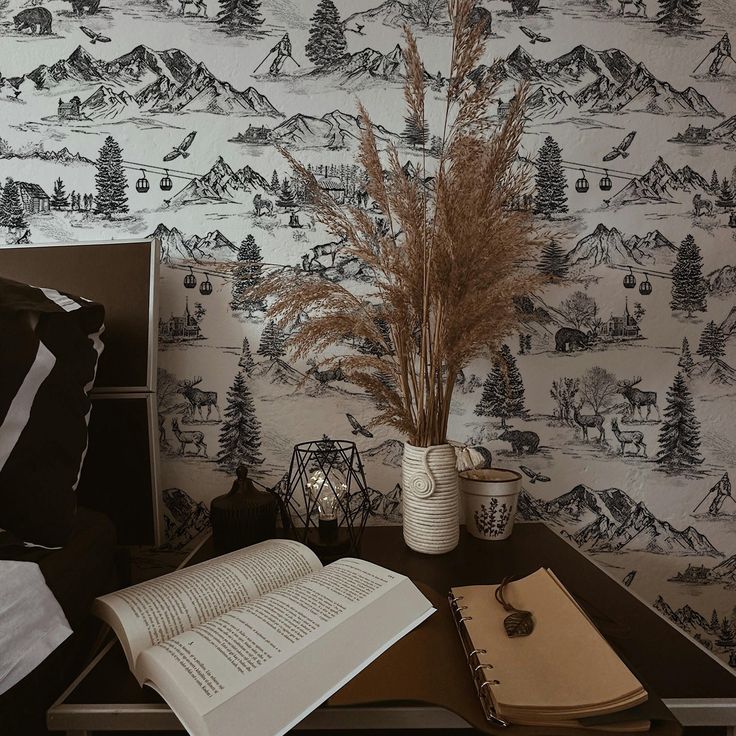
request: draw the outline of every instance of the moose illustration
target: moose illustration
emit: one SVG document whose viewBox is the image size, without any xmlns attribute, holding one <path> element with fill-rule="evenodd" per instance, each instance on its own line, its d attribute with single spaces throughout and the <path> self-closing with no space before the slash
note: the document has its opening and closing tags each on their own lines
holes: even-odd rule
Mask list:
<svg viewBox="0 0 736 736">
<path fill-rule="evenodd" d="M 216 391 L 204 391 L 195 387 L 203 381 L 200 375 L 190 380 L 186 379 L 177 383 L 177 392 L 185 397 L 190 404 L 187 416 L 194 421 L 196 412 L 198 409 L 200 421 L 206 421 L 210 419 L 211 411 L 213 407 L 217 410 L 218 421 L 222 420 L 217 400 L 218 396 Z M 206 419 L 203 415 L 203 407 L 207 407 L 207 414 Z"/>
<path fill-rule="evenodd" d="M 260 217 L 264 213 L 271 215 L 273 214 L 273 202 L 270 200 L 264 197 L 258 192 L 253 199 L 253 206 L 256 217 Z"/>
<path fill-rule="evenodd" d="M 633 419 L 636 411 L 638 411 L 639 418 L 643 420 L 649 420 L 651 409 L 656 409 L 658 421 L 661 417 L 657 403 L 657 393 L 653 391 L 644 391 L 635 387 L 643 380 L 638 376 L 631 380 L 624 379 L 617 381 L 617 392 L 624 396 L 629 404 L 629 417 Z M 646 407 L 646 417 L 642 417 L 642 407 Z"/>
<path fill-rule="evenodd" d="M 598 442 L 603 442 L 605 438 L 604 417 L 597 413 L 590 415 L 580 414 L 578 405 L 573 405 L 573 418 L 575 423 L 582 428 L 584 441 L 588 441 L 588 428 L 596 428 L 599 432 Z"/>
<path fill-rule="evenodd" d="M 178 422 L 175 417 L 172 421 L 172 431 L 180 445 L 179 452 L 180 456 L 185 454 L 185 449 L 187 444 L 195 444 L 195 455 L 199 455 L 201 449 L 205 458 L 207 455 L 207 446 L 204 440 L 204 434 L 200 431 L 184 431 L 180 430 Z"/>
<path fill-rule="evenodd" d="M 555 351 L 560 352 L 571 352 L 577 349 L 583 350 L 589 348 L 590 336 L 580 330 L 574 328 L 564 327 L 558 330 L 555 334 Z"/>
<path fill-rule="evenodd" d="M 509 442 L 514 452 L 518 455 L 524 454 L 525 447 L 529 455 L 536 452 L 540 443 L 540 439 L 536 432 L 507 429 L 498 437 L 499 440 Z"/>
<path fill-rule="evenodd" d="M 620 445 L 620 454 L 624 456 L 626 444 L 633 444 L 635 448 L 635 453 L 637 456 L 642 449 L 642 454 L 645 458 L 647 455 L 646 445 L 643 439 L 643 433 L 639 431 L 622 431 L 619 429 L 618 420 L 614 417 L 611 421 L 611 425 L 613 433 Z"/>
</svg>

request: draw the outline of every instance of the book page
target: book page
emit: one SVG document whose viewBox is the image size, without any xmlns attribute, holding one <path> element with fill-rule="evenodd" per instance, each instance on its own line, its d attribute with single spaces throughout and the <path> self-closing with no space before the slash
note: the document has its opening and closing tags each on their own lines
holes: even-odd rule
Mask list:
<svg viewBox="0 0 736 736">
<path fill-rule="evenodd" d="M 242 713 L 248 712 L 248 735 L 283 733 L 387 647 L 435 610 L 406 577 L 357 559 L 342 559 L 318 571 L 213 619 L 140 654 L 139 671 L 161 693 L 185 725 L 201 724 L 192 731 L 199 734 L 202 722 L 210 722 L 207 731 L 218 736 L 242 734 Z"/>
<path fill-rule="evenodd" d="M 94 611 L 114 629 L 124 648 L 129 665 L 135 674 L 135 663 L 141 651 L 167 640 L 215 617 L 304 576 L 322 569 L 320 561 L 308 547 L 291 540 L 269 540 L 104 596 L 95 601 Z"/>
</svg>

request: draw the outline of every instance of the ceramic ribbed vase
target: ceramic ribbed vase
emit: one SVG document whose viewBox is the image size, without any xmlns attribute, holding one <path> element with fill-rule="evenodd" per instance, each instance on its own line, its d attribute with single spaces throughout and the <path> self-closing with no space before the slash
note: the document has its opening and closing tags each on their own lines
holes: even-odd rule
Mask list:
<svg viewBox="0 0 736 736">
<path fill-rule="evenodd" d="M 416 447 L 405 442 L 402 467 L 403 534 L 406 544 L 413 550 L 428 554 L 442 554 L 450 551 L 457 546 L 459 539 L 459 481 L 454 448 L 447 444 L 428 447 Z"/>
</svg>

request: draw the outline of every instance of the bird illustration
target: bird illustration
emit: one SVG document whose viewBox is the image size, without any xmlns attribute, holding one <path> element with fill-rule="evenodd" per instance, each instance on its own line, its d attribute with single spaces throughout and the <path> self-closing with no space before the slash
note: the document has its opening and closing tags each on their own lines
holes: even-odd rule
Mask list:
<svg viewBox="0 0 736 736">
<path fill-rule="evenodd" d="M 364 25 L 365 24 L 357 24 L 356 22 L 356 26 L 354 30 L 355 33 L 361 35 L 365 35 L 363 31 Z"/>
<path fill-rule="evenodd" d="M 80 30 L 91 40 L 91 44 L 94 44 L 98 42 L 103 43 L 107 43 L 112 40 L 108 37 L 103 35 L 85 26 L 79 26 Z"/>
<path fill-rule="evenodd" d="M 626 158 L 629 156 L 628 150 L 636 135 L 636 131 L 629 132 L 621 143 L 612 149 L 612 151 L 605 155 L 602 160 L 605 161 L 610 161 L 619 157 Z"/>
<path fill-rule="evenodd" d="M 524 26 L 519 26 L 519 29 L 529 38 L 532 45 L 533 45 L 537 42 L 544 43 L 550 42 L 552 40 L 550 38 L 542 35 L 535 31 Z"/>
<path fill-rule="evenodd" d="M 369 431 L 362 425 L 358 421 L 354 416 L 347 412 L 346 416 L 349 422 L 352 427 L 352 434 L 357 435 L 359 434 L 367 438 L 373 438 L 374 435 Z"/>
<path fill-rule="evenodd" d="M 533 484 L 538 481 L 541 482 L 549 482 L 551 479 L 547 476 L 541 474 L 531 469 L 526 466 L 519 466 L 521 470 L 526 476 L 530 478 L 530 483 Z"/>
<path fill-rule="evenodd" d="M 176 147 L 169 153 L 164 156 L 163 161 L 170 161 L 180 157 L 187 158 L 189 155 L 188 151 L 197 133 L 196 131 L 191 131 L 185 138 L 180 145 Z"/>
</svg>

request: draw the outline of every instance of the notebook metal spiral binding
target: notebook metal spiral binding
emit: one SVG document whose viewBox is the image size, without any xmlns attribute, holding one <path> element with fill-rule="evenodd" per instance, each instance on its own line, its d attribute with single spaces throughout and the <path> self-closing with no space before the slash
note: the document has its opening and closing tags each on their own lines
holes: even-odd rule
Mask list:
<svg viewBox="0 0 736 736">
<path fill-rule="evenodd" d="M 472 679 L 485 716 L 488 721 L 500 726 L 506 726 L 510 724 L 497 716 L 490 692 L 491 687 L 495 684 L 499 684 L 498 680 L 485 678 L 484 671 L 494 669 L 492 664 L 480 662 L 478 655 L 487 653 L 485 649 L 474 648 L 465 624 L 466 620 L 472 620 L 472 616 L 468 616 L 463 613 L 468 607 L 460 604 L 462 596 L 455 597 L 451 592 L 447 595 L 450 607 L 462 644 L 464 652 L 471 674 Z"/>
</svg>

